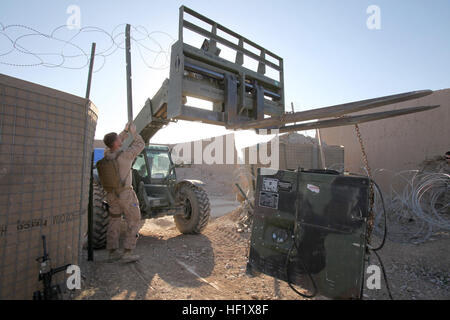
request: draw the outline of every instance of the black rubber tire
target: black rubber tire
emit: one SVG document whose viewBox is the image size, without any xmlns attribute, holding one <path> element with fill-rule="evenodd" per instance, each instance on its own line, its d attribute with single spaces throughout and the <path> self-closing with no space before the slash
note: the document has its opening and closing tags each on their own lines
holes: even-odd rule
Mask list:
<svg viewBox="0 0 450 320">
<path fill-rule="evenodd" d="M 208 196 L 205 191 L 201 188 L 190 184 L 184 184 L 180 189 L 177 196 L 178 199 L 188 199 L 190 203 L 191 207 L 191 213 L 189 218 L 187 218 L 182 215 L 175 215 L 174 219 L 177 229 L 183 234 L 200 234 L 206 227 L 209 221 L 210 217 L 210 204 Z"/>
<path fill-rule="evenodd" d="M 92 242 L 93 248 L 97 250 L 106 248 L 106 238 L 107 230 L 109 222 L 109 214 L 105 207 L 103 203 L 105 200 L 106 193 L 102 187 L 99 183 L 94 182 L 93 185 L 93 227 Z"/>
</svg>

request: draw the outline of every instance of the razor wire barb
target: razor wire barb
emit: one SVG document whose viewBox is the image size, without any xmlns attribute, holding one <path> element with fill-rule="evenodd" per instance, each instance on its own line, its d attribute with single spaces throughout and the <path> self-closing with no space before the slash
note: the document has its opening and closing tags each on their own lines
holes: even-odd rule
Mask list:
<svg viewBox="0 0 450 320">
<path fill-rule="evenodd" d="M 5 25 L 0 22 L 0 64 L 15 67 L 33 67 L 62 68 L 76 70 L 87 68 L 89 64 L 91 43 L 96 41 L 98 49 L 98 42 L 106 39 L 107 45 L 100 46 L 95 56 L 97 62 L 100 57 L 103 63 L 93 71 L 98 72 L 106 65 L 106 60 L 119 50 L 125 50 L 125 34 L 124 30 L 126 24 L 120 24 L 116 26 L 109 32 L 102 28 L 93 26 L 88 26 L 75 30 L 69 30 L 69 33 L 75 33 L 64 37 L 59 34 L 68 29 L 66 25 L 59 26 L 47 34 L 25 25 L 17 24 Z M 163 70 L 168 68 L 170 60 L 170 49 L 175 40 L 170 34 L 162 31 L 154 31 L 150 32 L 143 26 L 131 26 L 131 40 L 133 45 L 146 67 L 155 70 Z M 54 50 L 49 51 L 30 47 L 23 43 L 30 39 L 36 39 L 52 41 L 55 46 Z M 11 62 L 10 56 L 18 54 L 35 60 L 31 63 L 23 63 Z M 83 45 L 76 42 L 84 35 L 98 34 Z M 155 36 L 165 37 L 170 43 L 166 46 L 162 45 Z M 68 64 L 76 59 L 82 60 L 74 66 Z M 154 55 L 151 63 L 146 55 Z M 55 58 L 59 61 L 49 61 Z M 76 51 L 68 54 L 69 50 Z"/>
</svg>

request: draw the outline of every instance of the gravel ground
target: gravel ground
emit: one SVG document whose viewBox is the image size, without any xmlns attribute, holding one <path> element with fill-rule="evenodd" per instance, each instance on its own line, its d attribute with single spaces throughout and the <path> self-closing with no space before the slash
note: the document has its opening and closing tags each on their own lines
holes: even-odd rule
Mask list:
<svg viewBox="0 0 450 320">
<path fill-rule="evenodd" d="M 405 300 L 421 300 L 425 299 L 440 300 L 445 300 L 450 299 L 450 258 L 449 254 L 450 244 L 450 238 L 446 237 L 427 242 L 419 245 L 412 244 L 398 243 L 387 241 L 385 247 L 379 252 L 386 271 L 390 288 L 394 299 Z M 385 282 L 383 280 L 381 290 L 365 290 L 364 295 L 364 299 L 388 299 Z M 370 258 L 370 263 L 380 265 L 373 254 Z"/>
<path fill-rule="evenodd" d="M 264 275 L 250 277 L 245 274 L 247 245 L 250 234 L 243 229 L 239 222 L 239 215 L 236 211 L 225 216 L 212 220 L 202 235 L 180 235 L 174 225 L 172 218 L 167 217 L 156 220 L 147 220 L 140 231 L 141 236 L 136 250 L 141 256 L 141 261 L 135 264 L 106 263 L 107 254 L 105 250 L 95 251 L 95 262 L 83 262 L 81 267 L 83 275 L 82 290 L 73 298 L 78 299 L 164 299 L 178 300 L 227 299 L 233 300 L 301 299 L 283 282 Z M 450 238 L 446 237 L 419 245 L 388 242 L 380 252 L 394 299 L 450 299 L 449 273 L 450 267 Z M 388 299 L 384 279 L 381 290 L 364 290 L 364 299 Z M 370 264 L 379 264 L 373 255 L 370 259 Z"/>
</svg>

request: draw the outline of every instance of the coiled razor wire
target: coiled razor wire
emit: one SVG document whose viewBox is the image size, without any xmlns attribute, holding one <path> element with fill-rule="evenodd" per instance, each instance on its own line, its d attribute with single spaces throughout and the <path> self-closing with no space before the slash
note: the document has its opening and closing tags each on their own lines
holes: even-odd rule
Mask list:
<svg viewBox="0 0 450 320">
<path fill-rule="evenodd" d="M 411 170 L 395 173 L 391 171 L 383 169 L 378 169 L 375 173 L 387 172 L 392 174 L 389 195 L 386 206 L 389 227 L 387 236 L 390 241 L 407 243 L 406 242 L 419 244 L 429 240 L 433 237 L 437 237 L 450 234 L 450 207 L 449 203 L 450 195 L 450 175 L 445 173 L 426 173 L 415 170 Z M 374 209 L 375 213 L 375 235 L 380 236 L 384 233 L 383 224 L 383 214 L 379 196 L 376 192 Z M 405 185 L 400 191 L 397 191 L 396 184 Z"/>
<path fill-rule="evenodd" d="M 47 34 L 25 25 L 15 24 L 5 25 L 0 22 L 0 64 L 15 67 L 34 67 L 61 68 L 77 70 L 85 68 L 89 66 L 91 42 L 97 42 L 96 62 L 101 57 L 102 63 L 93 72 L 99 72 L 104 66 L 107 59 L 119 50 L 124 50 L 125 32 L 121 31 L 125 29 L 125 24 L 118 25 L 110 32 L 96 26 L 88 26 L 75 30 L 69 30 L 66 25 L 57 27 Z M 170 58 L 170 49 L 175 40 L 170 34 L 160 31 L 149 32 L 144 26 L 131 26 L 131 40 L 146 67 L 158 70 L 163 70 L 169 68 Z M 165 38 L 166 46 L 156 39 L 157 37 Z M 89 35 L 89 41 L 82 41 L 83 35 Z M 20 60 L 32 58 L 32 61 L 24 63 Z M 106 45 L 99 46 L 99 42 L 106 42 Z M 64 30 L 69 33 L 63 36 Z M 19 62 L 12 61 L 19 58 Z M 27 46 L 26 41 L 31 42 Z"/>
</svg>

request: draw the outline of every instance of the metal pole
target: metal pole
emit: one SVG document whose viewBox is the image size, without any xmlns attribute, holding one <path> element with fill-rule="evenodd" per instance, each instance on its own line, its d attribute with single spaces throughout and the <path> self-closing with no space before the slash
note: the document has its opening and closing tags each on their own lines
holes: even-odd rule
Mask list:
<svg viewBox="0 0 450 320">
<path fill-rule="evenodd" d="M 316 129 L 316 138 L 317 136 L 320 151 L 320 155 L 321 161 L 322 169 L 327 169 L 326 166 L 325 157 L 323 148 L 322 141 L 320 133 L 320 129 Z"/>
<path fill-rule="evenodd" d="M 88 261 L 93 261 L 94 259 L 94 253 L 92 241 L 93 227 L 93 172 L 94 152 L 92 152 L 91 161 L 90 181 L 89 192 L 89 196 L 88 217 Z"/>
<path fill-rule="evenodd" d="M 296 113 L 295 112 L 294 104 L 292 101 L 291 104 L 292 114 Z M 295 122 L 294 124 L 296 124 Z"/>
<path fill-rule="evenodd" d="M 89 191 L 88 214 L 88 261 L 94 261 L 94 255 L 92 242 L 93 224 L 93 165 L 94 155 L 93 151 L 91 156 L 90 171 L 90 180 Z M 96 43 L 92 43 L 90 63 L 88 77 L 86 93 L 86 100 L 89 100 L 90 96 L 91 84 L 93 71 L 94 61 L 95 57 Z"/>
<path fill-rule="evenodd" d="M 92 43 L 91 51 L 90 64 L 89 69 L 87 86 L 86 93 L 86 99 L 89 99 L 90 97 L 91 82 L 92 78 L 93 69 L 94 61 L 95 57 L 96 43 Z"/>
<path fill-rule="evenodd" d="M 248 201 L 249 204 L 252 209 L 254 209 L 254 206 L 253 205 L 249 200 L 247 196 L 238 183 L 235 183 L 236 188 L 237 187 L 239 191 L 246 201 Z"/>
<path fill-rule="evenodd" d="M 132 84 L 131 63 L 131 53 L 130 34 L 130 30 L 131 26 L 128 23 L 126 26 L 126 30 L 125 34 L 126 38 L 126 60 L 127 92 L 127 98 L 128 116 L 128 120 L 129 122 L 133 121 L 132 95 Z"/>
</svg>

